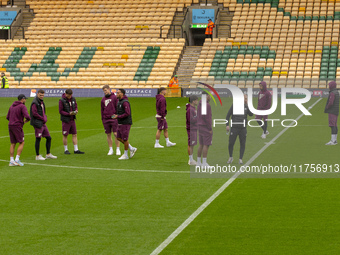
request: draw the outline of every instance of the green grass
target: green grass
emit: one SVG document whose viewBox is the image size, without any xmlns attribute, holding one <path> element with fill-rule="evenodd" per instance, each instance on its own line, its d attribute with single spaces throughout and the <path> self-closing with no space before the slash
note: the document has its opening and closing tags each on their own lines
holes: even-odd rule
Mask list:
<svg viewBox="0 0 340 255">
<path fill-rule="evenodd" d="M 199 178 L 207 176 L 190 176 L 187 161 L 187 140 L 185 126 L 185 106 L 187 99 L 167 99 L 168 109 L 169 137 L 177 146 L 158 150 L 153 148 L 156 130 L 155 99 L 130 98 L 134 122 L 129 141 L 139 149 L 133 159 L 121 162 L 117 156 L 107 156 L 108 148 L 100 117 L 100 98 L 77 98 L 79 112 L 77 121 L 79 149 L 85 151 L 85 155 L 64 155 L 57 98 L 46 98 L 48 126 L 52 136 L 52 151 L 59 159 L 41 162 L 35 161 L 33 126 L 25 125 L 25 146 L 21 160 L 27 164 L 23 167 L 8 167 L 9 153 L 9 143 L 6 114 L 14 98 L 2 98 L 0 105 L 0 161 L 0 175 L 0 254 L 149 254 L 180 225 L 225 182 L 228 178 Z M 338 237 L 340 223 L 337 216 L 339 191 L 337 179 L 303 178 L 248 178 L 242 174 L 216 199 L 164 250 L 162 254 L 337 254 L 340 248 Z M 252 165 L 269 164 L 339 163 L 337 159 L 340 151 L 338 146 L 323 146 L 330 139 L 330 130 L 327 126 L 327 116 L 323 111 L 326 100 L 322 99 L 311 111 L 313 116 L 300 118 L 298 127 L 289 129 L 254 161 Z M 225 133 L 225 125 L 214 128 L 213 146 L 209 150 L 208 162 L 224 164 L 228 157 L 228 137 Z M 248 128 L 247 144 L 244 162 L 248 160 L 269 141 L 284 128 L 279 125 L 269 129 L 270 134 L 266 140 L 260 138 L 261 130 L 257 128 Z M 213 105 L 214 118 L 224 118 L 231 104 L 231 99 L 223 99 L 223 107 Z M 289 105 L 286 117 L 280 116 L 280 108 L 270 117 L 280 119 L 295 118 L 302 113 L 294 107 Z M 237 140 L 233 158 L 238 159 L 239 149 Z M 41 153 L 45 155 L 44 140 L 42 140 Z M 155 170 L 155 172 L 143 172 L 134 170 Z M 71 140 L 69 140 L 69 150 L 73 151 Z M 317 99 L 312 99 L 307 105 L 314 103 Z M 166 144 L 163 137 L 160 144 Z M 32 102 L 28 99 L 27 106 Z"/>
</svg>

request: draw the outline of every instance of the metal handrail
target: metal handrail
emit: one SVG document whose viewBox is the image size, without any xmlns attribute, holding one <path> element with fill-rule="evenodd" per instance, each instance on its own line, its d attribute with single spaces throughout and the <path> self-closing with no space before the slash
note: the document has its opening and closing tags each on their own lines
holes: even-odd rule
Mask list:
<svg viewBox="0 0 340 255">
<path fill-rule="evenodd" d="M 188 36 L 186 31 L 184 31 L 185 39 L 185 46 L 189 45 L 189 43 Z"/>
<path fill-rule="evenodd" d="M 19 26 L 15 26 L 11 25 L 10 28 L 13 28 L 18 27 L 19 29 L 22 28 L 22 39 L 25 39 L 25 28 L 28 28 L 30 26 L 25 26 L 21 25 Z"/>
<path fill-rule="evenodd" d="M 160 28 L 160 38 L 162 38 L 162 28 L 166 25 L 161 25 Z"/>
<path fill-rule="evenodd" d="M 181 29 L 181 39 L 183 36 L 183 27 L 180 25 L 161 25 L 160 28 L 160 38 L 162 38 L 162 29 L 164 26 L 168 26 L 170 27 L 169 32 L 170 33 L 171 26 L 172 27 L 174 27 L 174 32 L 173 31 L 174 38 L 176 38 L 175 35 L 176 29 L 175 29 L 176 27 L 180 27 Z"/>
</svg>

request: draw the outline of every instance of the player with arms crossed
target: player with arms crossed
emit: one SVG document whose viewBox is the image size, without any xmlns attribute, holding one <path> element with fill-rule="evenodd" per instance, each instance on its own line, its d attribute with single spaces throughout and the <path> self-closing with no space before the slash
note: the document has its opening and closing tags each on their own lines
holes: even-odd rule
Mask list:
<svg viewBox="0 0 340 255">
<path fill-rule="evenodd" d="M 132 119 L 130 103 L 129 104 L 128 97 L 124 94 L 126 93 L 124 89 L 119 89 L 116 94 L 119 101 L 118 100 L 117 109 L 117 114 L 112 116 L 113 119 L 118 119 L 118 123 L 117 138 L 120 142 L 124 144 L 124 154 L 118 159 L 121 160 L 125 160 L 129 159 L 128 153 L 128 149 L 130 149 L 130 158 L 132 158 L 137 150 L 137 148 L 132 147 L 128 140 L 130 130 L 132 123 Z"/>
<path fill-rule="evenodd" d="M 112 116 L 116 114 L 116 109 L 118 100 L 115 94 L 110 91 L 110 89 L 109 85 L 104 85 L 103 88 L 104 96 L 101 101 L 101 115 L 104 128 L 107 135 L 107 140 L 109 147 L 109 151 L 107 155 L 113 155 L 113 146 L 112 133 L 114 134 L 115 138 L 116 151 L 116 155 L 121 155 L 120 148 L 119 149 L 120 143 L 117 139 L 117 133 L 118 123 L 117 119 L 112 119 Z"/>
<path fill-rule="evenodd" d="M 193 150 L 195 145 L 197 145 L 197 112 L 196 108 L 198 104 L 199 101 L 197 95 L 193 95 L 189 97 L 189 102 L 186 106 L 186 126 L 188 137 L 188 148 L 189 160 L 188 164 L 191 165 L 196 165 L 197 163 L 193 158 Z"/>
<path fill-rule="evenodd" d="M 229 158 L 227 162 L 230 165 L 233 161 L 233 149 L 238 135 L 239 137 L 240 145 L 240 149 L 239 164 L 243 164 L 243 161 L 242 161 L 245 150 L 247 131 L 247 122 L 248 124 L 247 116 L 253 116 L 253 114 L 249 109 L 247 103 L 247 95 L 244 95 L 244 115 L 234 115 L 233 112 L 233 104 L 230 108 L 226 117 L 227 123 L 226 129 L 228 133 L 230 130 L 229 143 L 229 147 L 228 145 L 229 153 Z M 230 119 L 231 117 L 231 124 L 230 126 Z"/>
<path fill-rule="evenodd" d="M 6 118 L 9 122 L 8 126 L 11 145 L 10 148 L 10 161 L 9 166 L 21 166 L 25 165 L 20 161 L 20 156 L 22 152 L 24 145 L 24 136 L 23 127 L 24 123 L 27 123 L 31 119 L 28 113 L 27 109 L 25 105 L 26 99 L 25 95 L 21 94 L 18 97 L 18 101 L 15 101 L 10 107 Z M 19 143 L 15 160 L 14 159 L 14 154 L 15 148 L 17 143 Z"/>
</svg>

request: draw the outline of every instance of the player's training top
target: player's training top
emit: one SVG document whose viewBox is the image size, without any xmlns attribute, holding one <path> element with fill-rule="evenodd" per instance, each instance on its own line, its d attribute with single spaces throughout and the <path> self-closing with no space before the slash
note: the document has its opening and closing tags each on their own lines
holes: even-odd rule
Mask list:
<svg viewBox="0 0 340 255">
<path fill-rule="evenodd" d="M 120 99 L 119 100 L 117 106 L 117 114 L 118 124 L 125 125 L 132 125 L 132 120 L 130 104 L 126 95 L 125 95 Z"/>
<path fill-rule="evenodd" d="M 165 95 L 159 94 L 157 95 L 156 96 L 156 117 L 161 118 L 165 118 L 167 114 L 167 111 L 166 106 L 167 108 L 166 100 L 164 96 Z"/>
<path fill-rule="evenodd" d="M 186 129 L 189 130 L 196 130 L 198 129 L 197 124 L 197 113 L 196 108 L 189 103 L 187 104 L 186 105 Z"/>
<path fill-rule="evenodd" d="M 25 117 L 28 121 L 29 120 L 31 119 L 29 115 L 26 107 L 23 103 L 19 101 L 15 101 L 11 106 L 6 117 L 7 120 L 9 120 L 9 126 L 18 126 L 23 127 L 24 123 L 24 119 Z"/>
</svg>

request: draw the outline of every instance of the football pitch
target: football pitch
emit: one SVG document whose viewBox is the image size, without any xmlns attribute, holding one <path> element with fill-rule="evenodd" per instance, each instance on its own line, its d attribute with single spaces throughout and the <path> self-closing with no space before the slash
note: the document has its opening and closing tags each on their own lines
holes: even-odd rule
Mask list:
<svg viewBox="0 0 340 255">
<path fill-rule="evenodd" d="M 261 138 L 261 128 L 248 128 L 246 150 L 243 161 L 253 166 L 265 165 L 295 167 L 298 172 L 289 174 L 242 174 L 232 177 L 225 175 L 203 174 L 191 174 L 188 164 L 187 147 L 187 135 L 185 127 L 185 106 L 187 98 L 167 98 L 168 111 L 169 137 L 177 146 L 161 149 L 154 149 L 156 126 L 155 98 L 130 98 L 133 123 L 129 140 L 138 150 L 131 160 L 119 161 L 117 156 L 107 156 L 108 147 L 100 116 L 100 98 L 77 98 L 79 113 L 77 117 L 78 141 L 79 149 L 85 151 L 85 155 L 74 155 L 70 136 L 68 145 L 71 155 L 63 155 L 63 149 L 60 116 L 58 112 L 58 98 L 45 98 L 47 122 L 52 138 L 52 153 L 59 158 L 36 162 L 34 146 L 35 140 L 33 127 L 28 123 L 24 126 L 25 146 L 20 160 L 26 164 L 22 167 L 9 167 L 9 141 L 6 114 L 15 98 L 0 98 L 0 254 L 152 254 L 263 254 L 340 254 L 340 221 L 338 216 L 340 192 L 338 174 L 334 172 L 339 161 L 340 146 L 324 146 L 330 139 L 327 115 L 323 113 L 327 99 L 312 98 L 305 106 L 310 108 L 311 116 L 300 116 L 302 112 L 294 106 L 287 106 L 287 116 L 281 116 L 280 107 L 270 117 L 274 119 L 299 119 L 296 127 L 286 128 L 276 121 L 274 127 L 267 127 L 270 133 L 265 140 Z M 228 157 L 228 137 L 224 125 L 217 125 L 214 129 L 213 144 L 208 153 L 208 163 L 226 164 Z M 232 98 L 223 98 L 223 106 L 211 104 L 215 114 L 214 118 L 223 119 L 232 103 Z M 327 170 L 333 169 L 333 175 L 312 172 L 312 164 L 320 164 L 318 169 L 327 166 Z M 234 151 L 234 166 L 238 168 L 239 143 L 237 139 Z M 40 150 L 45 157 L 45 140 L 42 139 Z M 33 99 L 28 99 L 26 105 L 28 109 Z M 165 139 L 161 136 L 160 143 L 165 146 Z M 193 154 L 196 159 L 197 145 Z"/>
</svg>

